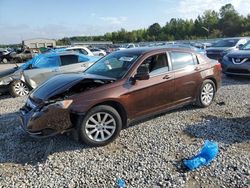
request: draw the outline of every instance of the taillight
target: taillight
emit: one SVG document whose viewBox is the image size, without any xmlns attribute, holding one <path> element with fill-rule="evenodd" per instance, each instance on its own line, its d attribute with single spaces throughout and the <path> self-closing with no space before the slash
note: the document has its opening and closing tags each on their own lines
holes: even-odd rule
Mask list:
<svg viewBox="0 0 250 188">
<path fill-rule="evenodd" d="M 221 63 L 219 63 L 218 60 L 215 66 L 217 69 L 221 71 L 222 70 Z"/>
</svg>

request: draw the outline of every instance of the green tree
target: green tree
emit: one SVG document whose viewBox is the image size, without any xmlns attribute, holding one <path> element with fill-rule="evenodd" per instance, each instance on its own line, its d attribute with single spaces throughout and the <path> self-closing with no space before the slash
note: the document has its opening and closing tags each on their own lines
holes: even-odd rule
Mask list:
<svg viewBox="0 0 250 188">
<path fill-rule="evenodd" d="M 237 12 L 234 8 L 232 4 L 226 4 L 226 5 L 221 7 L 220 11 L 220 15 L 221 19 L 219 21 L 219 28 L 225 36 L 230 37 L 235 36 L 239 36 L 242 30 L 241 25 L 241 18 Z"/>
<path fill-rule="evenodd" d="M 153 38 L 154 39 L 156 39 L 160 33 L 161 31 L 161 26 L 157 23 L 152 24 L 150 27 L 149 25 L 148 32 L 149 36 Z"/>
<path fill-rule="evenodd" d="M 202 17 L 203 28 L 204 27 L 208 29 L 207 33 L 208 32 L 209 35 L 213 30 L 217 29 L 219 21 L 219 13 L 215 12 L 217 11 L 210 10 L 206 10 L 208 11 L 205 11 Z"/>
</svg>

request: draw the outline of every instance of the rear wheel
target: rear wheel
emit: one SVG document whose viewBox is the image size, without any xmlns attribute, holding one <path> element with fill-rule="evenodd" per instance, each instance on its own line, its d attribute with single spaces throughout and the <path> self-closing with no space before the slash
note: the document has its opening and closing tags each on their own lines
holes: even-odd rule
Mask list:
<svg viewBox="0 0 250 188">
<path fill-rule="evenodd" d="M 10 94 L 14 97 L 25 96 L 29 94 L 29 90 L 30 91 L 28 86 L 23 82 L 19 80 L 15 80 L 17 81 L 13 81 L 10 85 Z"/>
<path fill-rule="evenodd" d="M 78 132 L 79 130 L 80 139 L 87 144 L 93 146 L 102 146 L 107 144 L 111 142 L 118 136 L 120 132 L 122 127 L 122 123 L 121 118 L 118 112 L 113 108 L 109 106 L 104 105 L 100 105 L 95 107 L 88 112 L 83 121 L 82 124 L 78 125 Z"/>
<path fill-rule="evenodd" d="M 212 102 L 215 96 L 216 90 L 216 88 L 214 82 L 211 80 L 205 80 L 202 85 L 200 91 L 197 103 L 198 105 L 199 106 L 205 108 L 203 107 L 208 107 Z"/>
</svg>

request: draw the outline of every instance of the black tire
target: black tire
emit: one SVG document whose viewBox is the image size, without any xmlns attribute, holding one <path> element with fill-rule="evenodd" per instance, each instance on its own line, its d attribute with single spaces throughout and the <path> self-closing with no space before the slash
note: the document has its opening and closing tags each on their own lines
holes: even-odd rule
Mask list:
<svg viewBox="0 0 250 188">
<path fill-rule="evenodd" d="M 28 86 L 23 82 L 21 80 L 18 80 L 11 82 L 9 86 L 9 89 L 11 96 L 15 97 L 24 96 L 28 95 L 30 90 Z M 23 89 L 22 91 L 18 91 L 18 88 Z"/>
<path fill-rule="evenodd" d="M 104 54 L 102 53 L 100 53 L 99 56 L 104 56 Z"/>
<path fill-rule="evenodd" d="M 85 143 L 90 146 L 94 146 L 95 147 L 107 145 L 115 139 L 116 139 L 120 132 L 122 128 L 122 122 L 121 118 L 119 114 L 113 107 L 105 105 L 101 105 L 93 108 L 87 113 L 82 122 L 82 123 L 78 124 L 77 129 L 77 130 L 79 134 L 79 138 Z M 102 117 L 105 121 L 104 123 L 100 123 L 100 121 L 98 121 L 98 125 L 91 120 L 93 119 L 97 120 L 94 118 L 99 116 L 97 115 L 100 114 L 100 120 Z M 114 125 L 107 124 L 106 125 L 106 119 L 109 120 L 110 122 L 112 119 L 112 123 L 116 124 Z M 106 140 L 102 140 L 102 136 L 107 136 Z M 116 127 L 111 129 L 106 127 Z M 106 131 L 110 133 L 110 135 L 107 134 Z M 106 113 L 107 114 L 106 118 L 105 117 Z M 91 122 L 94 124 L 89 124 Z M 93 133 L 95 136 L 93 138 Z M 96 138 L 95 137 L 97 135 L 98 135 Z"/>
<path fill-rule="evenodd" d="M 204 80 L 201 87 L 199 91 L 199 95 L 197 101 L 197 105 L 200 107 L 205 108 L 211 105 L 211 103 L 212 103 L 216 93 L 216 88 L 215 83 L 211 80 L 208 79 Z M 208 93 L 205 97 L 204 95 L 204 91 L 206 88 L 204 87 L 210 88 L 211 86 L 212 92 L 211 91 L 210 96 Z M 206 102 L 206 97 L 208 98 Z M 212 97 L 211 94 L 211 93 L 213 93 Z"/>
</svg>

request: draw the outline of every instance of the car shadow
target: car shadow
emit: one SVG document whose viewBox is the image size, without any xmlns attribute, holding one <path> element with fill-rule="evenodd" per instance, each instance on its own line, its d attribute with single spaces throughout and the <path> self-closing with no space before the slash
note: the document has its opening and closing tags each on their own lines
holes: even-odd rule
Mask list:
<svg viewBox="0 0 250 188">
<path fill-rule="evenodd" d="M 222 74 L 222 86 L 235 85 L 250 84 L 250 76 L 227 76 L 224 74 Z"/>
<path fill-rule="evenodd" d="M 50 154 L 55 153 L 74 150 L 74 151 L 89 148 L 89 147 L 81 143 L 77 142 L 71 137 L 64 135 L 60 135 L 48 138 L 40 139 L 30 137 L 30 136 L 21 129 L 19 119 L 17 113 L 8 113 L 10 114 L 1 115 L 0 118 L 0 163 L 11 163 L 24 165 L 27 164 L 35 165 L 39 163 L 44 163 L 47 159 Z"/>
<path fill-rule="evenodd" d="M 232 118 L 224 118 L 213 116 L 204 116 L 204 121 L 197 124 L 190 125 L 183 131 L 186 133 L 197 138 L 201 138 L 205 140 L 211 140 L 222 143 L 227 144 L 241 143 L 245 142 L 250 141 L 250 116 L 246 117 Z"/>
<path fill-rule="evenodd" d="M 8 91 L 0 91 L 0 100 L 9 98 L 13 98 L 9 93 Z"/>
</svg>

